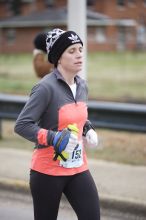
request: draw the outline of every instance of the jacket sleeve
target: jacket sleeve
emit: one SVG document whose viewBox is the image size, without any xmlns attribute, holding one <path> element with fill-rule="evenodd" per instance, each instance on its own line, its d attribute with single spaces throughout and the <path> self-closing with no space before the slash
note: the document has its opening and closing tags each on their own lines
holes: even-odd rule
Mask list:
<svg viewBox="0 0 146 220">
<path fill-rule="evenodd" d="M 45 87 L 42 86 L 44 85 L 38 84 L 34 87 L 33 88 L 29 99 L 25 105 L 17 119 L 15 124 L 14 131 L 21 136 L 35 143 L 38 143 L 38 136 L 40 136 L 39 132 L 40 133 L 45 133 L 43 134 L 47 135 L 47 129 L 45 132 L 45 129 L 41 129 L 38 125 L 38 123 L 42 115 L 46 108 L 49 104 L 49 99 L 50 101 L 51 94 L 47 92 L 46 91 Z"/>
</svg>

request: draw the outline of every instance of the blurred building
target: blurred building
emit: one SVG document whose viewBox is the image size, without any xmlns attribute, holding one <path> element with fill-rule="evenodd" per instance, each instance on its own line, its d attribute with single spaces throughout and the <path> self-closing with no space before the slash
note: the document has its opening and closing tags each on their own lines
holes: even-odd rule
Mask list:
<svg viewBox="0 0 146 220">
<path fill-rule="evenodd" d="M 94 51 L 106 51 L 129 50 L 142 50 L 146 49 L 146 0 L 97 0 L 87 0 L 87 20 L 88 42 L 88 49 Z M 12 53 L 31 52 L 33 48 L 32 42 L 36 33 L 58 27 L 63 29 L 67 29 L 67 0 L 0 0 L 0 53 Z"/>
</svg>

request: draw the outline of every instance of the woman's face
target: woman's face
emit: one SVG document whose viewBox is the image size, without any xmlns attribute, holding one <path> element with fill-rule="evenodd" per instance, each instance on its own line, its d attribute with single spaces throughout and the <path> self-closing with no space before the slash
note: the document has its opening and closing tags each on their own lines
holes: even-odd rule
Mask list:
<svg viewBox="0 0 146 220">
<path fill-rule="evenodd" d="M 75 73 L 75 74 L 82 70 L 83 62 L 83 48 L 81 44 L 79 43 L 72 45 L 67 48 L 61 56 L 59 60 L 59 65 L 61 65 L 63 69 L 69 72 Z"/>
</svg>

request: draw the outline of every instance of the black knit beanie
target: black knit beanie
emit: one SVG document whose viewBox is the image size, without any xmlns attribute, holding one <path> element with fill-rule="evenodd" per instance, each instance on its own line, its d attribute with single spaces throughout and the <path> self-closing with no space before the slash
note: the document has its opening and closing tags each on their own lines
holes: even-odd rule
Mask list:
<svg viewBox="0 0 146 220">
<path fill-rule="evenodd" d="M 46 43 L 46 47 L 48 56 L 48 61 L 52 63 L 56 66 L 57 66 L 58 61 L 63 52 L 70 46 L 77 43 L 81 43 L 82 46 L 83 44 L 83 43 L 79 36 L 73 31 L 64 31 L 60 29 L 53 29 L 53 30 L 47 33 Z"/>
<path fill-rule="evenodd" d="M 47 53 L 46 46 L 46 39 L 47 33 L 46 32 L 42 32 L 38 34 L 37 34 L 34 39 L 33 42 L 36 49 L 39 49 L 45 52 L 46 53 Z"/>
</svg>

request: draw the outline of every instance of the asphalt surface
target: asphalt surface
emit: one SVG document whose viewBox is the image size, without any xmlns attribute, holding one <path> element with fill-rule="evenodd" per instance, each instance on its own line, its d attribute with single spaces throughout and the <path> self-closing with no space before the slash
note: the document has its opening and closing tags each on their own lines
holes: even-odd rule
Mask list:
<svg viewBox="0 0 146 220">
<path fill-rule="evenodd" d="M 98 189 L 100 199 L 102 207 L 108 209 L 115 209 L 120 211 L 124 213 L 128 210 L 132 215 L 143 216 L 146 218 L 146 166 L 136 166 L 124 165 L 111 162 L 104 161 L 98 160 L 89 160 L 89 168 L 92 174 Z M 29 169 L 31 158 L 31 151 L 22 150 L 5 148 L 0 147 L 0 189 L 10 189 L 14 191 L 18 191 L 29 192 L 29 188 L 28 184 L 29 180 Z"/>
<path fill-rule="evenodd" d="M 12 220 L 27 220 L 25 219 L 33 220 L 33 212 L 32 199 L 30 195 L 31 194 L 17 193 L 13 191 L 5 190 L 0 190 L 0 219 L 3 220 L 7 220 L 11 219 Z M 132 215 L 132 214 L 127 212 L 125 213 L 116 210 L 106 209 L 101 208 L 101 220 L 145 220 L 145 218 L 144 217 Z M 60 205 L 58 216 L 57 220 L 62 220 L 66 219 L 73 220 L 77 220 L 77 218 L 73 210 L 69 204 L 63 199 L 62 198 Z"/>
</svg>

